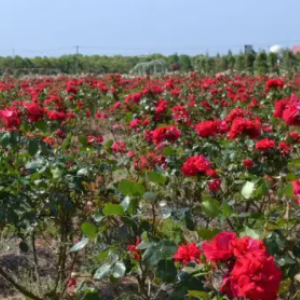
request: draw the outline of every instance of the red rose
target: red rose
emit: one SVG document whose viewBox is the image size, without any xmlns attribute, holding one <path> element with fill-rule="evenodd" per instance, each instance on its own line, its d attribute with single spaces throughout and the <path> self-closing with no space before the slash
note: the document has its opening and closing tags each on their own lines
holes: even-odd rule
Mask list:
<svg viewBox="0 0 300 300">
<path fill-rule="evenodd" d="M 247 119 L 238 117 L 239 118 L 235 118 L 230 129 L 228 136 L 228 138 L 232 139 L 237 137 L 243 134 L 247 135 L 251 138 L 257 138 L 260 134 L 260 122 L 256 120 L 252 121 Z"/>
<path fill-rule="evenodd" d="M 233 256 L 233 249 L 231 245 L 232 241 L 236 239 L 236 234 L 231 232 L 220 232 L 222 233 L 217 234 L 212 241 L 208 242 L 204 242 L 202 245 L 202 249 L 205 256 L 208 261 L 216 261 L 214 262 L 231 259 Z"/>
<path fill-rule="evenodd" d="M 226 277 L 222 284 L 221 291 L 231 298 L 246 298 L 250 300 L 273 300 L 277 299 L 277 295 L 279 288 L 282 276 L 281 272 L 277 266 L 275 265 L 273 257 L 257 255 L 252 253 L 239 258 L 236 262 L 229 276 Z"/>
<path fill-rule="evenodd" d="M 293 106 L 284 110 L 282 117 L 285 123 L 290 126 L 299 126 L 300 124 L 299 111 L 298 107 Z"/>
<path fill-rule="evenodd" d="M 55 111 L 51 110 L 47 112 L 47 115 L 49 119 L 58 121 L 62 121 L 66 120 L 67 115 L 63 112 Z"/>
<path fill-rule="evenodd" d="M 96 136 L 98 137 L 91 135 L 87 137 L 87 140 L 88 144 L 95 144 L 93 145 L 99 144 L 103 142 L 103 137 L 101 136 Z"/>
<path fill-rule="evenodd" d="M 293 192 L 294 196 L 298 197 L 297 201 L 300 205 L 300 180 L 298 180 L 291 182 L 291 183 L 293 187 Z"/>
<path fill-rule="evenodd" d="M 195 128 L 197 132 L 200 137 L 207 137 L 216 135 L 218 132 L 218 123 L 214 121 L 203 121 L 198 124 L 197 124 Z"/>
<path fill-rule="evenodd" d="M 155 109 L 156 113 L 158 114 L 162 114 L 168 109 L 167 104 L 168 106 L 168 102 L 163 100 L 163 98 L 157 105 Z"/>
<path fill-rule="evenodd" d="M 231 123 L 235 118 L 240 117 L 244 117 L 246 115 L 250 115 L 250 113 L 249 112 L 239 108 L 234 108 L 228 115 L 226 118 L 226 121 Z"/>
<path fill-rule="evenodd" d="M 294 143 L 297 143 L 298 142 L 300 138 L 300 134 L 299 133 L 294 131 L 295 132 L 290 132 L 289 136 L 290 136 Z"/>
<path fill-rule="evenodd" d="M 115 152 L 119 153 L 123 153 L 127 151 L 126 149 L 126 145 L 125 142 L 121 141 L 116 141 L 116 143 L 115 141 L 111 147 L 112 151 Z"/>
<path fill-rule="evenodd" d="M 132 245 L 128 245 L 127 248 L 133 255 L 134 259 L 141 259 L 141 254 L 139 249 L 138 248 L 139 244 L 141 243 L 141 239 L 139 238 L 137 238 L 136 244 Z"/>
<path fill-rule="evenodd" d="M 181 263 L 186 264 L 190 262 L 195 262 L 199 263 L 200 261 L 200 256 L 201 252 L 199 248 L 197 247 L 195 243 L 191 243 L 186 245 L 181 245 L 179 246 L 177 251 L 174 255 L 174 260 L 178 262 L 183 262 Z"/>
<path fill-rule="evenodd" d="M 68 287 L 70 288 L 77 285 L 76 280 L 73 278 L 71 278 L 68 283 Z"/>
<path fill-rule="evenodd" d="M 267 255 L 267 251 L 262 241 L 257 239 L 253 239 L 248 236 L 245 237 L 239 238 L 238 238 L 232 241 L 231 244 L 231 248 L 232 246 L 234 256 L 238 258 L 250 253 L 255 253 L 255 255 L 261 255 L 265 256 Z"/>
<path fill-rule="evenodd" d="M 208 171 L 211 170 L 210 166 L 211 164 L 205 157 L 204 155 L 200 155 L 198 156 L 193 156 L 187 159 L 183 165 L 181 171 L 182 169 L 182 173 L 186 176 L 196 176 L 200 174 L 207 174 Z"/>
<path fill-rule="evenodd" d="M 15 107 L 11 107 L 0 111 L 0 118 L 3 119 L 3 120 L 5 124 L 8 129 L 18 129 L 21 123 L 20 115 L 18 109 Z"/>
<path fill-rule="evenodd" d="M 219 179 L 214 179 L 210 182 L 209 183 L 208 185 L 209 191 L 214 192 L 215 192 L 219 191 L 221 186 L 222 181 L 219 177 Z"/>
<path fill-rule="evenodd" d="M 173 126 L 166 126 L 164 127 L 159 127 L 152 131 L 152 139 L 154 144 L 158 145 L 165 141 L 174 142 L 180 137 L 181 133 L 179 129 L 177 127 Z"/>
<path fill-rule="evenodd" d="M 277 101 L 275 105 L 275 109 L 274 116 L 276 118 L 282 118 L 284 110 L 285 110 L 288 102 L 286 99 L 282 99 L 282 100 Z"/>
<path fill-rule="evenodd" d="M 275 147 L 275 143 L 274 141 L 267 138 L 260 140 L 256 143 L 255 148 L 256 149 L 262 151 L 267 151 Z"/>
<path fill-rule="evenodd" d="M 25 104 L 27 109 L 28 114 L 28 118 L 29 122 L 34 122 L 41 121 L 43 119 L 44 113 L 44 109 L 41 107 L 40 107 L 34 103 L 27 103 Z"/>
<path fill-rule="evenodd" d="M 254 162 L 253 161 L 249 159 L 245 159 L 243 162 L 243 166 L 247 169 L 249 170 L 253 168 Z"/>
<path fill-rule="evenodd" d="M 283 155 L 287 155 L 291 152 L 292 148 L 287 142 L 283 141 L 279 143 L 278 146 L 278 147 L 280 151 Z"/>
<path fill-rule="evenodd" d="M 271 89 L 282 89 L 284 87 L 284 83 L 283 80 L 279 79 L 273 79 L 271 78 L 267 80 L 266 85 L 266 91 L 269 91 Z"/>
</svg>

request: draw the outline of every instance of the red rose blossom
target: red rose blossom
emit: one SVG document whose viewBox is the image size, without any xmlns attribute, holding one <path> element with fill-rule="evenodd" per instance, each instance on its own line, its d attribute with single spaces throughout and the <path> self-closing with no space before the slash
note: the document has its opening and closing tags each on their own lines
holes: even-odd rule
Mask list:
<svg viewBox="0 0 300 300">
<path fill-rule="evenodd" d="M 181 245 L 179 246 L 177 251 L 174 255 L 174 260 L 178 262 L 183 262 L 181 263 L 186 264 L 190 262 L 195 262 L 199 263 L 200 261 L 200 256 L 201 252 L 199 248 L 197 247 L 195 243 L 191 243 L 186 245 Z"/>
<path fill-rule="evenodd" d="M 263 151 L 267 151 L 275 147 L 275 141 L 274 141 L 270 139 L 266 138 L 261 140 L 260 140 L 256 143 L 255 148 L 257 150 Z"/>
<path fill-rule="evenodd" d="M 216 261 L 214 262 L 220 261 L 227 260 L 233 257 L 233 249 L 231 245 L 231 242 L 236 239 L 236 234 L 231 232 L 222 232 L 218 234 L 217 234 L 212 241 L 208 242 L 204 242 L 202 245 L 202 249 L 205 256 L 208 261 Z"/>
</svg>

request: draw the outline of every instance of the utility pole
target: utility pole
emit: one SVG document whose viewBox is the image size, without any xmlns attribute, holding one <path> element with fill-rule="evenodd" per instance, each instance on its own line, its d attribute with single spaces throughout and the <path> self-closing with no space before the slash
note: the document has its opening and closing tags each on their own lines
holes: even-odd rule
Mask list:
<svg viewBox="0 0 300 300">
<path fill-rule="evenodd" d="M 79 57 L 79 46 L 76 46 L 76 55 L 75 70 L 76 74 L 78 74 L 79 63 L 78 59 L 79 59 L 78 55 Z"/>
</svg>

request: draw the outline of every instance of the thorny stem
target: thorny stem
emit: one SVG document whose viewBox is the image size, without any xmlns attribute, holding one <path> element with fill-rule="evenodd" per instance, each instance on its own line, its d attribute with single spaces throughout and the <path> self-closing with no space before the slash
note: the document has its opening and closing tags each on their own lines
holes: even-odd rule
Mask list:
<svg viewBox="0 0 300 300">
<path fill-rule="evenodd" d="M 155 233 L 155 225 L 156 219 L 155 208 L 155 204 L 152 204 L 152 237 L 154 237 Z"/>
<path fill-rule="evenodd" d="M 74 268 L 78 254 L 79 253 L 75 253 L 72 260 L 69 270 L 69 274 L 65 281 L 63 285 L 62 291 L 60 295 L 59 299 L 62 299 L 65 294 L 66 291 L 68 287 L 68 283 L 71 278 L 71 274 Z"/>
<path fill-rule="evenodd" d="M 33 253 L 34 266 L 37 279 L 40 290 L 43 291 L 43 288 L 40 276 L 39 271 L 38 259 L 37 254 L 35 242 L 35 235 L 33 232 L 31 235 L 31 241 Z"/>
</svg>

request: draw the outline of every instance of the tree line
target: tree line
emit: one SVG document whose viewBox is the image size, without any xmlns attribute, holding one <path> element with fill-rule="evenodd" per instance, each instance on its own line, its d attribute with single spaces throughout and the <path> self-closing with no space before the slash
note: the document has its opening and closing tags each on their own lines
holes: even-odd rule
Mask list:
<svg viewBox="0 0 300 300">
<path fill-rule="evenodd" d="M 194 71 L 208 75 L 212 75 L 220 72 L 229 71 L 246 72 L 251 74 L 276 73 L 281 73 L 289 71 L 300 71 L 300 53 L 295 55 L 289 50 L 283 50 L 280 55 L 273 53 L 268 53 L 264 51 L 234 54 L 230 51 L 225 55 L 218 54 L 214 56 L 206 55 L 198 55 L 194 56 L 173 54 L 168 56 L 157 54 L 138 56 L 106 56 L 94 55 L 90 56 L 80 55 L 66 55 L 58 57 L 40 57 L 28 58 L 19 56 L 11 57 L 0 57 L 0 74 L 18 75 L 19 74 L 45 74 L 47 75 L 61 73 L 67 74 L 90 73 L 98 74 L 113 73 L 130 73 L 139 64 L 148 63 L 154 61 L 159 61 L 165 64 L 166 70 L 187 72 Z"/>
</svg>

